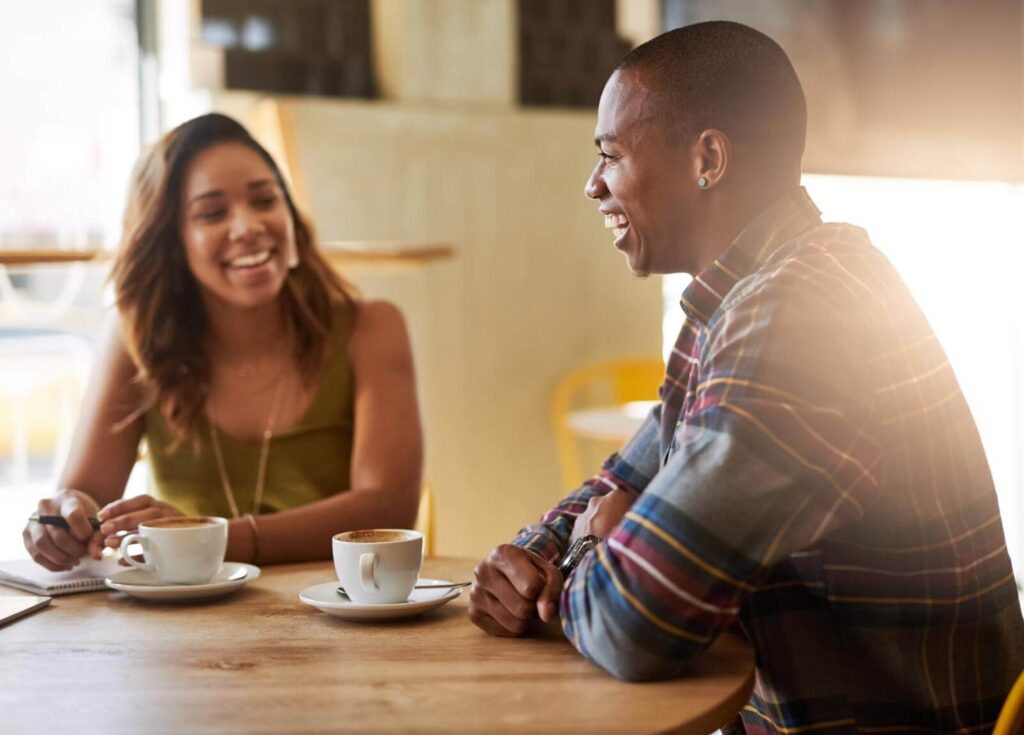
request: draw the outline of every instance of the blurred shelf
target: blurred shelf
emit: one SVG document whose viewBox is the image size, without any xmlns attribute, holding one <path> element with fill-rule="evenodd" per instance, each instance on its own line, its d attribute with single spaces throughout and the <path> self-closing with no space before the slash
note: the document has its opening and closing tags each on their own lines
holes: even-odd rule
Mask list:
<svg viewBox="0 0 1024 735">
<path fill-rule="evenodd" d="M 401 241 L 336 241 L 323 243 L 321 250 L 332 266 L 346 268 L 417 268 L 453 258 L 456 250 L 451 246 L 441 243 L 425 243 Z M 78 262 L 103 263 L 113 259 L 114 251 L 96 249 L 88 250 L 64 250 L 39 248 L 27 250 L 0 250 L 0 265 L 17 267 L 74 263 Z"/>
<path fill-rule="evenodd" d="M 8 250 L 0 249 L 0 265 L 9 266 L 24 266 L 96 261 L 101 262 L 108 259 L 113 255 L 109 251 L 101 250 L 62 250 L 39 248 L 41 249 L 15 250 Z"/>
</svg>

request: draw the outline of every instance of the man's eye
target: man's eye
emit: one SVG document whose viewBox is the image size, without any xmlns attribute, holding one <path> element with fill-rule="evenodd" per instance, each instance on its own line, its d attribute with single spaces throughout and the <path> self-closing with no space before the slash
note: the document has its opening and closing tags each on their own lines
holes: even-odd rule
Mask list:
<svg viewBox="0 0 1024 735">
<path fill-rule="evenodd" d="M 598 154 L 602 161 L 608 162 L 613 159 L 612 155 L 602 150 L 598 150 Z"/>
</svg>

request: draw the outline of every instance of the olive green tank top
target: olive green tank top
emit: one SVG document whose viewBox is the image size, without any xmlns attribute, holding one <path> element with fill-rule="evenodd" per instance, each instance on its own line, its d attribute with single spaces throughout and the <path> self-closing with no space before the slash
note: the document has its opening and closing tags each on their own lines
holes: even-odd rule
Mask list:
<svg viewBox="0 0 1024 735">
<path fill-rule="evenodd" d="M 354 309 L 344 308 L 337 311 L 326 364 L 306 413 L 292 428 L 273 435 L 269 443 L 263 497 L 257 513 L 269 513 L 299 506 L 327 497 L 349 488 L 354 422 L 354 383 L 346 346 L 354 321 Z M 232 517 L 211 443 L 208 419 L 203 419 L 198 450 L 189 442 L 173 453 L 167 453 L 172 437 L 164 419 L 155 407 L 146 412 L 144 433 L 152 475 L 152 495 L 187 514 Z M 226 470 L 240 514 L 252 511 L 262 442 L 238 439 L 218 429 L 217 434 Z"/>
</svg>

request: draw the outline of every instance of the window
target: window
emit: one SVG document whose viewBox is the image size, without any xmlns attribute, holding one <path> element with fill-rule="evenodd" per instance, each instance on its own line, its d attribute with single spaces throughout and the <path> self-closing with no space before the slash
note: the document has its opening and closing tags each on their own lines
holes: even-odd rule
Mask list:
<svg viewBox="0 0 1024 735">
<path fill-rule="evenodd" d="M 363 98 L 374 96 L 374 79 L 371 57 L 369 0 L 202 0 L 202 38 L 203 44 L 224 49 L 224 81 L 227 88 L 283 93 L 321 95 Z"/>
<path fill-rule="evenodd" d="M 0 3 L 0 47 L 4 56 L 4 71 L 0 78 L 0 99 L 4 99 L 4 114 L 0 116 L 0 154 L 5 174 L 0 180 L 0 250 L 113 248 L 118 238 L 128 176 L 140 147 L 140 73 L 135 0 L 36 0 L 30 3 Z M 0 269 L 0 559 L 24 554 L 19 532 L 38 499 L 52 492 L 67 451 L 91 359 L 91 341 L 100 323 L 104 268 L 78 265 L 71 268 Z"/>
<path fill-rule="evenodd" d="M 0 178 L 0 248 L 110 246 L 118 231 L 127 175 L 139 149 L 139 84 L 137 38 L 133 0 L 40 0 L 30 3 L 4 3 L 0 8 L 0 47 L 5 55 L 4 72 L 0 77 L 0 99 L 5 100 L 5 113 L 0 116 L 0 157 L 8 174 Z"/>
<path fill-rule="evenodd" d="M 534 106 L 597 107 L 603 87 L 611 72 L 632 47 L 630 42 L 620 37 L 616 30 L 616 9 L 614 0 L 518 0 L 520 104 Z"/>
</svg>

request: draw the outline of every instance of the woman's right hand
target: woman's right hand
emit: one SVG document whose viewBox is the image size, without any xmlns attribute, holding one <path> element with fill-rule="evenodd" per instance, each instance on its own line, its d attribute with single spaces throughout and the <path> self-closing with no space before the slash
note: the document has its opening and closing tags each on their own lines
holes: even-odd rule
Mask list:
<svg viewBox="0 0 1024 735">
<path fill-rule="evenodd" d="M 98 509 L 97 503 L 86 493 L 71 489 L 63 489 L 52 498 L 41 499 L 36 512 L 40 515 L 59 515 L 66 519 L 71 529 L 67 530 L 58 527 L 29 521 L 23 532 L 23 541 L 33 560 L 50 571 L 66 571 L 78 565 L 85 554 L 99 560 L 102 550 L 102 539 L 89 522 L 89 517 L 94 517 Z"/>
</svg>

